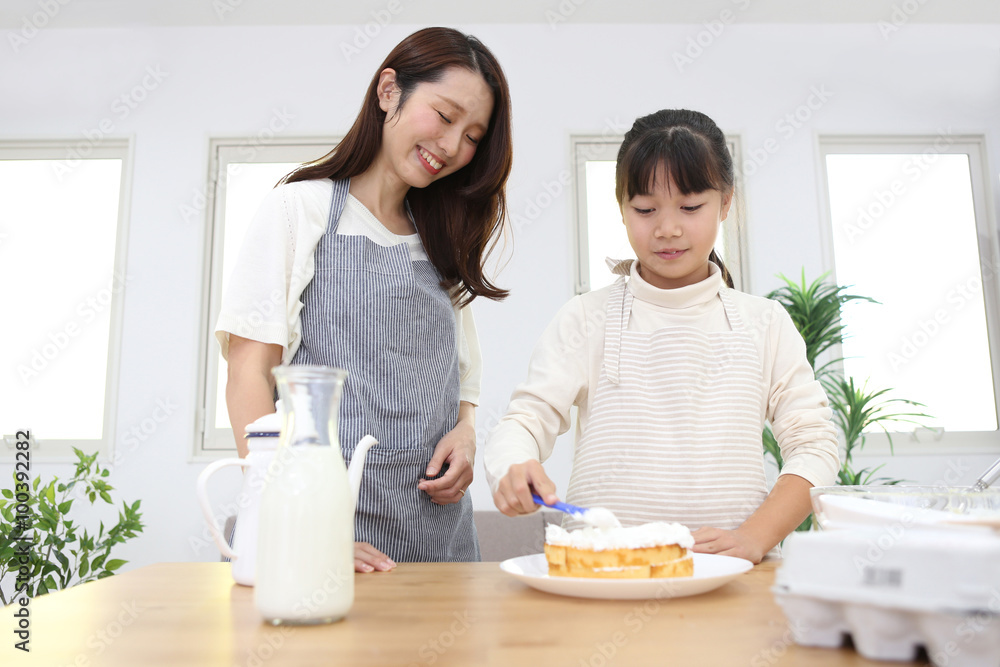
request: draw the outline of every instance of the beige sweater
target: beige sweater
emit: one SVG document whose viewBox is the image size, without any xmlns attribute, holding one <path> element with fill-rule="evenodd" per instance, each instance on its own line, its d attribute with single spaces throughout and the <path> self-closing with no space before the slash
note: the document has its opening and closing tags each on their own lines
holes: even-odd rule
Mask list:
<svg viewBox="0 0 1000 667">
<path fill-rule="evenodd" d="M 587 425 L 602 363 L 609 287 L 573 298 L 559 311 L 538 342 L 531 357 L 526 381 L 514 390 L 505 416 L 487 439 L 483 457 L 488 479 L 493 492 L 511 465 L 533 459 L 544 462 L 552 452 L 556 437 L 571 428 L 570 408 L 577 406 L 577 441 Z M 782 474 L 797 474 L 817 486 L 834 484 L 839 465 L 838 444 L 825 392 L 815 378 L 806 358 L 804 343 L 787 313 L 777 302 L 737 292 L 732 296 L 755 343 L 767 392 L 760 397 L 760 421 L 770 420 L 784 459 Z M 708 332 L 731 330 L 718 292 L 724 283 L 714 263 L 708 280 L 671 291 L 653 287 L 638 275 L 635 264 L 621 263 L 615 272 L 629 272 L 628 288 L 634 296 L 628 331 L 649 332 L 672 326 L 693 326 Z"/>
</svg>

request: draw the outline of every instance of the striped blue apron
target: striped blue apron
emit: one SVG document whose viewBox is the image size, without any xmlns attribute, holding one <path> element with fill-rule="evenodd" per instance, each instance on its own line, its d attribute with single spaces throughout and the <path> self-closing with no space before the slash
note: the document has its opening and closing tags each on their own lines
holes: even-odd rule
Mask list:
<svg viewBox="0 0 1000 667">
<path fill-rule="evenodd" d="M 440 276 L 429 260 L 412 261 L 406 242 L 385 248 L 362 235 L 337 235 L 339 220 L 348 197 L 349 181 L 335 181 L 328 226 L 315 251 L 315 276 L 302 294 L 302 342 L 291 363 L 329 365 L 348 371 L 341 404 L 339 438 L 345 460 L 350 461 L 357 441 L 370 432 L 379 442 L 367 455 L 355 518 L 355 540 L 369 543 L 397 562 L 480 560 L 471 499 L 467 494 L 457 504 L 437 505 L 417 487 L 439 441 L 457 424 L 460 390 L 456 319 L 448 291 L 440 286 Z"/>
</svg>

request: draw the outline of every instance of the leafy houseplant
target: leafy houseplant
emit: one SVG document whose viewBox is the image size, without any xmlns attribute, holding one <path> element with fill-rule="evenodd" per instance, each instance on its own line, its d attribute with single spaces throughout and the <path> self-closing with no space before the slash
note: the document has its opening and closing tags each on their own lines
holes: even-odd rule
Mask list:
<svg viewBox="0 0 1000 667">
<path fill-rule="evenodd" d="M 104 480 L 111 472 L 96 461 L 97 453 L 89 455 L 74 447 L 78 459 L 73 477 L 65 483 L 55 477 L 44 485 L 37 476 L 30 483 L 31 492 L 25 492 L 23 484 L 3 489 L 0 501 L 0 582 L 9 576 L 14 587 L 7 595 L 0 586 L 0 604 L 6 605 L 22 594 L 33 597 L 81 583 L 110 576 L 128 561 L 109 558 L 112 548 L 143 531 L 138 499 L 130 505 L 124 502 L 115 525 L 106 530 L 102 521 L 96 535 L 80 529 L 69 516 L 74 504 L 86 498 L 92 506 L 99 497 L 104 503 L 113 504 L 110 493 L 114 489 Z M 27 557 L 27 574 L 23 571 L 25 553 Z"/>
<path fill-rule="evenodd" d="M 788 313 L 805 342 L 807 358 L 817 379 L 825 389 L 833 412 L 833 419 L 843 439 L 844 453 L 838 476 L 838 485 L 851 485 L 875 483 L 897 484 L 903 480 L 874 476 L 881 466 L 855 470 L 853 456 L 864 448 L 868 427 L 878 426 L 886 433 L 892 452 L 892 440 L 886 422 L 906 422 L 921 424 L 920 419 L 929 416 L 912 410 L 923 405 L 906 399 L 886 397 L 890 389 L 870 390 L 865 382 L 858 386 L 852 378 L 845 377 L 838 364 L 843 358 L 832 359 L 817 367 L 817 361 L 826 351 L 843 342 L 845 327 L 841 319 L 841 306 L 851 301 L 878 302 L 868 297 L 847 293 L 848 287 L 835 285 L 825 281 L 826 273 L 807 285 L 803 270 L 801 282 L 795 282 L 782 275 L 785 285 L 769 293 L 767 297 L 780 303 Z M 773 457 L 780 472 L 784 461 L 769 425 L 764 430 L 762 440 L 765 451 Z M 812 524 L 811 515 L 799 526 L 798 530 L 808 530 Z"/>
</svg>

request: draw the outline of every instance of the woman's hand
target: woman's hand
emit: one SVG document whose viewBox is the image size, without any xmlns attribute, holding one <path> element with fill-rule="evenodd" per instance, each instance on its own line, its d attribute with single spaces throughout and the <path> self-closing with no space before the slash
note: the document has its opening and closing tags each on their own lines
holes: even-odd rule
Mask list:
<svg viewBox="0 0 1000 667">
<path fill-rule="evenodd" d="M 702 527 L 691 532 L 695 540 L 695 544 L 692 550 L 699 553 L 717 554 L 742 558 L 750 561 L 755 564 L 761 562 L 767 551 L 757 544 L 755 540 L 738 529 L 730 530 L 708 527 Z"/>
<path fill-rule="evenodd" d="M 460 419 L 455 428 L 448 432 L 437 445 L 425 473 L 428 478 L 436 475 L 447 464 L 447 471 L 437 479 L 421 479 L 417 487 L 429 495 L 432 502 L 442 505 L 457 503 L 463 498 L 469 485 L 472 483 L 476 448 L 476 435 L 474 425 L 468 420 Z"/>
<path fill-rule="evenodd" d="M 539 494 L 548 504 L 557 503 L 559 499 L 555 492 L 555 485 L 546 474 L 540 462 L 536 460 L 530 460 L 519 464 L 511 465 L 507 473 L 500 481 L 494 496 L 495 505 L 504 514 L 508 516 L 515 516 L 532 513 L 539 508 L 531 497 L 533 492 Z"/>
<path fill-rule="evenodd" d="M 362 542 L 355 542 L 354 550 L 355 560 L 355 572 L 388 571 L 396 567 L 396 564 L 386 555 L 368 543 Z"/>
</svg>

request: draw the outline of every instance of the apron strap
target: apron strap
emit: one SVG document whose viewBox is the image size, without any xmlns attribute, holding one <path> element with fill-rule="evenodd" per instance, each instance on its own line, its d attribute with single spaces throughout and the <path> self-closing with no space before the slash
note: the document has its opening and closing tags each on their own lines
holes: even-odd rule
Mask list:
<svg viewBox="0 0 1000 667">
<path fill-rule="evenodd" d="M 622 332 L 626 329 L 632 303 L 633 296 L 627 288 L 626 278 L 622 275 L 615 282 L 610 293 L 606 310 L 604 357 L 603 363 L 605 375 L 613 385 L 619 385 L 620 352 Z"/>
<path fill-rule="evenodd" d="M 741 331 L 745 330 L 743 319 L 731 298 L 731 289 L 723 285 L 718 292 L 723 305 L 726 316 L 733 331 Z"/>
<path fill-rule="evenodd" d="M 333 194 L 331 200 L 331 206 L 328 221 L 328 233 L 335 234 L 339 226 L 339 221 L 347 201 L 349 191 L 350 179 L 343 179 L 341 180 L 333 180 Z"/>
</svg>

